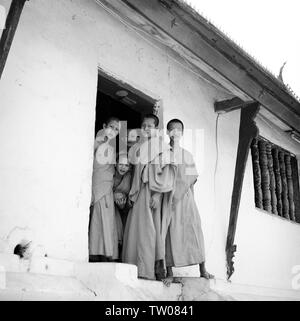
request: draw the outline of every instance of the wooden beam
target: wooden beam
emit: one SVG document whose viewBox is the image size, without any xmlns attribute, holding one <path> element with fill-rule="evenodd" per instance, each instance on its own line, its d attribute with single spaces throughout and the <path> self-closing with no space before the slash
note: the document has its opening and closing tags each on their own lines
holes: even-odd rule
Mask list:
<svg viewBox="0 0 300 321">
<path fill-rule="evenodd" d="M 275 84 L 275 80 L 269 79 L 245 53 L 241 55 L 241 50 L 235 49 L 233 43 L 228 39 L 222 38 L 210 24 L 202 18 L 203 21 L 182 9 L 173 1 L 164 1 L 164 4 L 157 0 L 148 1 L 134 0 L 121 0 L 140 15 L 149 21 L 149 25 L 141 25 L 140 28 L 149 33 L 149 27 L 151 24 L 178 43 L 183 47 L 191 52 L 200 59 L 239 89 L 244 92 L 255 101 L 257 101 L 281 120 L 296 130 L 300 132 L 300 104 L 292 97 L 281 88 Z M 173 23 L 175 17 L 176 23 Z M 168 7 L 166 3 L 170 4 Z"/>
<path fill-rule="evenodd" d="M 245 102 L 241 99 L 238 97 L 234 97 L 234 98 L 226 100 L 220 101 L 215 102 L 214 106 L 215 108 L 215 112 L 220 113 L 224 113 L 232 111 L 238 109 L 244 108 L 254 103 L 254 101 L 249 101 Z"/>
<path fill-rule="evenodd" d="M 252 140 L 258 135 L 258 128 L 257 128 L 254 120 L 259 110 L 259 103 L 255 102 L 241 109 L 240 125 L 239 130 L 239 139 L 238 146 L 235 169 L 234 181 L 231 201 L 231 205 L 229 222 L 227 238 L 226 248 L 227 268 L 227 276 L 229 280 L 234 271 L 233 262 L 234 253 L 236 250 L 236 246 L 234 242 L 235 235 L 241 196 L 243 182 L 246 165 Z"/>
<path fill-rule="evenodd" d="M 2 35 L 0 41 L 0 80 L 2 76 L 2 75 L 6 62 L 11 46 L 20 18 L 24 5 L 27 0 L 12 0 L 8 14 L 6 20 L 5 28 L 2 33 Z"/>
</svg>

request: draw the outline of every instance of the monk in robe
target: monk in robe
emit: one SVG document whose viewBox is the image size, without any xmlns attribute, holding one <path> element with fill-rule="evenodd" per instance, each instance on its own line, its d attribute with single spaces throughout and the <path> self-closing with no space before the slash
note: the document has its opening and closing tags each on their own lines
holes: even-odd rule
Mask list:
<svg viewBox="0 0 300 321">
<path fill-rule="evenodd" d="M 172 158 L 177 167 L 175 187 L 171 207 L 169 201 L 163 205 L 162 230 L 166 253 L 165 256 L 167 271 L 167 277 L 162 281 L 168 286 L 172 282 L 177 280 L 173 278 L 172 267 L 180 267 L 199 264 L 200 276 L 209 279 L 214 276 L 207 272 L 205 266 L 205 254 L 204 241 L 200 217 L 194 198 L 194 193 L 193 188 L 198 176 L 192 154 L 186 150 L 180 147 L 179 141 L 183 134 L 184 126 L 182 122 L 177 119 L 173 119 L 167 125 L 167 131 L 170 138 L 170 145 L 172 149 Z"/>
<path fill-rule="evenodd" d="M 158 129 L 159 119 L 154 115 L 150 114 L 145 116 L 142 121 L 140 140 L 129 151 L 129 162 L 134 165 L 134 170 L 131 189 L 129 193 L 129 199 L 132 204 L 132 208 L 129 212 L 124 234 L 122 260 L 124 263 L 135 264 L 138 268 L 138 276 L 141 278 L 162 280 L 165 276 L 164 261 L 164 246 L 162 241 L 161 226 L 161 203 L 163 195 L 167 198 L 171 197 L 175 179 L 176 167 L 170 164 L 170 146 L 164 143 L 158 135 Z"/>
<path fill-rule="evenodd" d="M 117 160 L 116 169 L 114 177 L 114 183 L 113 188 L 115 207 L 115 211 L 117 226 L 119 247 L 120 251 L 123 241 L 123 235 L 126 221 L 129 209 L 128 199 L 128 195 L 131 187 L 131 166 L 128 161 L 127 153 L 123 153 L 118 156 Z"/>
<path fill-rule="evenodd" d="M 101 130 L 97 133 L 94 146 L 94 158 L 92 184 L 92 194 L 91 211 L 89 229 L 89 257 L 91 262 L 101 262 L 117 260 L 118 258 L 118 240 L 117 227 L 115 215 L 115 211 L 113 191 L 113 187 L 115 170 L 115 149 L 112 144 L 119 132 L 119 120 L 113 117 L 108 119 Z"/>
<path fill-rule="evenodd" d="M 128 152 L 131 147 L 138 142 L 139 138 L 138 134 L 140 131 L 140 129 L 128 129 L 126 134 L 124 137 L 124 133 L 122 130 L 119 134 L 122 143 L 119 147 L 120 150 L 116 166 L 116 173 L 114 179 L 114 196 L 116 217 L 118 230 L 119 250 L 122 246 L 124 230 L 129 210 L 131 206 L 128 196 L 131 186 L 132 171 L 132 167 L 128 160 Z"/>
<path fill-rule="evenodd" d="M 128 152 L 129 150 L 133 145 L 137 143 L 140 137 L 138 134 L 139 130 L 140 129 L 128 129 L 127 138 L 127 144 Z"/>
</svg>

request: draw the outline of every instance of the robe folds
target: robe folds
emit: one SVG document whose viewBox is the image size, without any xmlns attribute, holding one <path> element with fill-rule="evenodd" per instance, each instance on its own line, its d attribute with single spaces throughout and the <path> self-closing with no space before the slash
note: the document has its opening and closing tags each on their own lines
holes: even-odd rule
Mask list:
<svg viewBox="0 0 300 321">
<path fill-rule="evenodd" d="M 118 240 L 117 227 L 115 215 L 115 210 L 113 194 L 113 179 L 115 171 L 114 163 L 109 158 L 104 161 L 101 155 L 102 152 L 113 156 L 115 149 L 107 143 L 102 143 L 97 148 L 95 154 L 93 166 L 92 187 L 92 208 L 89 227 L 89 255 L 102 255 L 114 259 L 118 259 Z"/>
<path fill-rule="evenodd" d="M 166 262 L 166 266 L 173 267 L 179 267 L 197 264 L 205 262 L 204 241 L 200 217 L 194 197 L 193 192 L 193 186 L 196 181 L 198 176 L 192 154 L 180 147 L 174 154 L 177 170 L 174 194 L 173 199 L 173 203 L 170 207 L 169 200 L 164 200 L 163 205 L 162 228 L 162 233 L 166 251 L 165 256 Z"/>
<path fill-rule="evenodd" d="M 119 243 L 123 243 L 123 237 L 126 219 L 127 219 L 128 207 L 127 202 L 123 208 L 119 208 L 117 204 L 115 204 L 115 212 L 117 227 L 118 235 L 118 239 Z M 113 189 L 114 193 L 121 193 L 126 197 L 128 202 L 128 196 L 131 186 L 131 171 L 128 171 L 121 179 L 121 181 L 116 184 L 115 182 L 114 185 Z"/>
<path fill-rule="evenodd" d="M 161 201 L 164 194 L 164 200 L 171 199 L 174 186 L 176 171 L 176 167 L 171 164 L 167 155 L 170 151 L 170 147 L 163 146 L 163 148 L 152 149 L 147 158 L 144 152 L 142 143 L 138 143 L 132 147 L 133 151 L 129 152 L 129 161 L 135 165 L 131 189 L 129 195 L 130 200 L 133 202 L 133 206 L 129 212 L 124 233 L 122 260 L 124 263 L 135 264 L 138 268 L 138 276 L 149 279 L 155 279 L 155 261 L 164 260 L 164 245 L 161 232 Z M 159 206 L 155 209 L 150 209 L 150 201 L 153 193 L 161 193 Z M 137 161 L 133 155 L 138 155 L 143 157 Z M 154 141 L 145 142 L 151 145 Z"/>
</svg>

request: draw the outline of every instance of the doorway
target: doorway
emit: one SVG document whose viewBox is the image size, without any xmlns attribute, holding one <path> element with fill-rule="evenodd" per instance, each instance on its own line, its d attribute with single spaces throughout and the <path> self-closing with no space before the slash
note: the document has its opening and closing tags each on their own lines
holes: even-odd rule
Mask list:
<svg viewBox="0 0 300 321">
<path fill-rule="evenodd" d="M 103 122 L 110 117 L 116 117 L 123 121 L 127 121 L 127 129 L 140 128 L 142 116 L 153 112 L 153 108 L 156 102 L 157 101 L 142 92 L 123 82 L 115 79 L 101 71 L 100 70 L 98 77 L 98 84 L 96 106 L 95 135 L 99 130 L 103 128 Z"/>
<path fill-rule="evenodd" d="M 127 130 L 140 128 L 143 115 L 153 113 L 153 111 L 157 105 L 157 100 L 138 90 L 128 84 L 114 78 L 100 70 L 98 76 L 98 81 L 96 105 L 95 130 L 94 135 L 96 136 L 99 130 L 103 129 L 103 124 L 111 117 L 117 117 L 121 122 L 121 132 L 127 129 Z M 90 250 L 94 245 L 90 246 L 90 239 L 93 240 L 95 235 L 99 235 L 98 229 L 95 233 L 93 226 L 96 226 L 95 221 L 97 224 L 93 210 L 93 206 L 96 207 L 95 203 L 90 209 L 89 236 L 89 262 L 105 262 L 112 259 L 101 255 L 95 255 L 93 250 L 92 256 Z M 120 143 L 119 143 L 120 135 L 116 137 L 115 146 L 115 151 L 118 155 Z M 126 209 L 122 212 L 121 218 L 122 222 L 121 224 L 124 228 L 123 216 Z M 117 259 L 113 258 L 114 262 Z M 119 255 L 121 251 L 119 248 Z M 91 232 L 93 236 L 91 238 Z"/>
</svg>

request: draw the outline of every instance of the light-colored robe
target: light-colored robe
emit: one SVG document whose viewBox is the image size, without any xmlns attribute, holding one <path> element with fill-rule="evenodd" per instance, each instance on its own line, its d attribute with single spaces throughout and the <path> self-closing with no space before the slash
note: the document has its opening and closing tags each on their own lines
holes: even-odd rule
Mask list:
<svg viewBox="0 0 300 321">
<path fill-rule="evenodd" d="M 176 167 L 172 166 L 167 155 L 171 149 L 165 145 L 161 145 L 161 147 L 154 147 L 148 154 L 148 158 L 141 142 L 134 145 L 129 153 L 129 159 L 131 163 L 135 164 L 132 185 L 129 195 L 130 200 L 133 202 L 133 206 L 128 215 L 127 221 L 124 234 L 122 258 L 123 262 L 137 265 L 138 269 L 138 276 L 149 279 L 155 279 L 155 261 L 164 260 L 164 245 L 161 232 L 161 206 L 151 211 L 150 204 L 151 195 L 156 192 L 165 194 L 165 200 L 171 196 L 174 185 Z M 139 162 L 137 162 L 133 155 L 139 155 Z M 152 144 L 154 140 L 152 140 L 149 144 Z"/>
<path fill-rule="evenodd" d="M 102 255 L 114 259 L 118 259 L 118 240 L 117 227 L 115 215 L 115 210 L 113 194 L 113 179 L 115 171 L 115 165 L 112 161 L 114 154 L 114 148 L 108 144 L 110 143 L 102 143 L 96 148 L 93 166 L 92 189 L 92 209 L 89 228 L 89 255 Z M 103 160 L 103 157 L 99 156 L 102 151 L 109 154 L 111 158 L 107 159 L 107 163 L 100 162 L 96 159 Z"/>
<path fill-rule="evenodd" d="M 131 186 L 131 171 L 129 171 L 122 177 L 121 181 L 116 184 L 114 182 L 114 193 L 120 193 L 124 194 L 125 197 L 129 197 L 128 196 Z M 117 227 L 119 244 L 120 243 L 124 242 L 123 241 L 124 228 L 120 212 L 122 212 L 122 209 L 119 209 L 117 204 L 115 204 L 115 212 Z"/>
<path fill-rule="evenodd" d="M 172 267 L 173 266 L 178 267 L 199 264 L 205 261 L 204 241 L 200 217 L 194 197 L 193 192 L 193 186 L 196 181 L 198 176 L 192 154 L 181 148 L 177 152 L 175 156 L 177 166 L 177 170 L 175 188 L 173 197 L 174 205 L 170 206 L 169 200 L 164 201 L 163 208 L 162 235 L 165 242 L 166 258 L 166 266 Z"/>
</svg>

